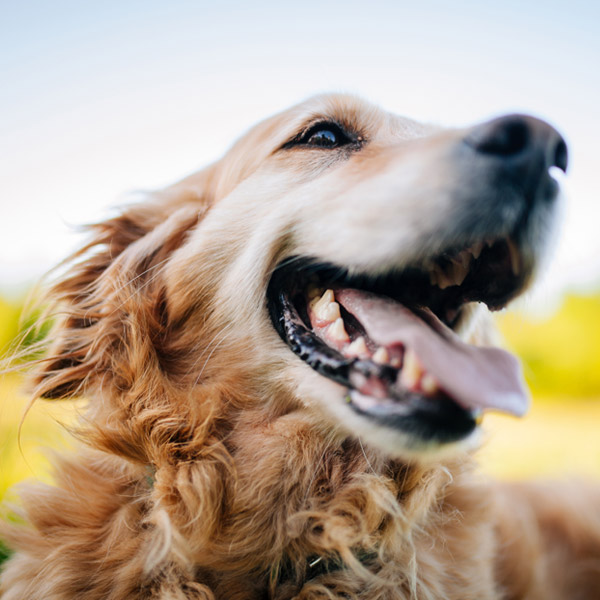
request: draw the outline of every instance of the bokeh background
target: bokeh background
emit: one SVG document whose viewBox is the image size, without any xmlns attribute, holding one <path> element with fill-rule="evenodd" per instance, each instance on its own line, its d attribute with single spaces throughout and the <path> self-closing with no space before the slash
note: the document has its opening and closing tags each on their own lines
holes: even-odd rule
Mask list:
<svg viewBox="0 0 600 600">
<path fill-rule="evenodd" d="M 570 146 L 570 172 L 562 181 L 568 199 L 562 206 L 562 230 L 537 288 L 497 320 L 508 345 L 521 356 L 534 401 L 530 415 L 519 421 L 491 415 L 485 419 L 486 440 L 480 457 L 485 472 L 502 477 L 556 476 L 571 473 L 600 478 L 600 205 L 596 146 L 600 137 L 600 35 L 600 4 L 580 0 L 535 2 L 428 1 L 302 2 L 106 1 L 98 4 L 63 0 L 0 2 L 0 321 L 0 348 L 5 352 L 28 324 L 19 320 L 24 299 L 36 280 L 82 241 L 74 226 L 103 218 L 112 206 L 130 200 L 129 194 L 166 185 L 216 158 L 252 123 L 306 97 L 324 91 L 351 91 L 415 119 L 459 127 L 506 112 L 529 112 L 549 120 L 563 132 Z M 37 402 L 24 422 L 19 448 L 16 433 L 27 399 L 18 376 L 7 375 L 0 382 L 0 498 L 13 483 L 27 477 L 46 477 L 46 460 L 40 447 L 69 444 L 65 428 L 77 410 L 69 403 Z"/>
</svg>

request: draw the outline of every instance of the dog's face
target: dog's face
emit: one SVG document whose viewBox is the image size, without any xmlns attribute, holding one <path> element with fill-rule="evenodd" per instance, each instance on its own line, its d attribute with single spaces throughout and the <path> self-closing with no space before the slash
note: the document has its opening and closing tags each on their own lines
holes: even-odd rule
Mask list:
<svg viewBox="0 0 600 600">
<path fill-rule="evenodd" d="M 549 174 L 550 167 L 566 168 L 566 146 L 558 134 L 546 124 L 528 117 L 510 116 L 466 130 L 443 131 L 388 114 L 353 98 L 327 96 L 307 102 L 256 127 L 222 162 L 221 185 L 233 185 L 218 198 L 186 247 L 182 249 L 172 294 L 183 280 L 187 289 L 203 287 L 205 274 L 197 262 L 222 259 L 222 282 L 215 282 L 215 301 L 233 337 L 236 331 L 250 331 L 247 348 L 257 363 L 255 371 L 279 388 L 285 384 L 300 404 L 318 408 L 333 425 L 397 453 L 444 445 L 470 436 L 483 409 L 493 408 L 521 414 L 526 402 L 517 365 L 503 352 L 466 346 L 452 331 L 466 335 L 477 316 L 479 302 L 497 310 L 522 291 L 529 281 L 550 228 L 558 186 Z M 238 184 L 228 171 L 231 167 L 244 177 Z"/>
<path fill-rule="evenodd" d="M 392 115 L 349 96 L 323 96 L 309 101 L 260 124 L 237 143 L 220 162 L 166 191 L 159 202 L 166 219 L 144 238 L 159 237 L 178 227 L 178 213 L 201 212 L 203 217 L 165 255 L 160 264 L 162 321 L 185 369 L 175 368 L 182 383 L 197 386 L 228 376 L 229 394 L 240 396 L 239 389 L 274 412 L 305 410 L 325 433 L 358 436 L 392 454 L 404 456 L 444 447 L 472 436 L 481 413 L 490 408 L 521 414 L 527 402 L 516 362 L 503 351 L 467 344 L 484 304 L 498 310 L 527 287 L 551 228 L 558 186 L 548 171 L 553 167 L 566 168 L 566 144 L 554 129 L 535 118 L 512 115 L 465 130 L 442 130 Z M 177 346 L 177 335 L 194 342 Z"/>
</svg>

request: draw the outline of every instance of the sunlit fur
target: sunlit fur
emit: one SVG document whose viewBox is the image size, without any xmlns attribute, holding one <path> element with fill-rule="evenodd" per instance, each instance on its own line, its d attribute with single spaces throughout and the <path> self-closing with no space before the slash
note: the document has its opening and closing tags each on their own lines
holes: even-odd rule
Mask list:
<svg viewBox="0 0 600 600">
<path fill-rule="evenodd" d="M 350 96 L 321 96 L 263 122 L 243 137 L 221 161 L 91 229 L 91 242 L 71 259 L 69 269 L 48 293 L 57 317 L 45 358 L 34 367 L 35 394 L 48 398 L 87 397 L 90 405 L 79 425 L 80 450 L 57 461 L 54 486 L 33 485 L 21 489 L 26 526 L 4 526 L 0 535 L 16 551 L 0 578 L 2 600 L 272 599 L 456 600 L 597 598 L 600 587 L 600 491 L 581 486 L 565 488 L 487 483 L 474 474 L 471 454 L 460 450 L 437 461 L 406 458 L 401 438 L 374 431 L 344 408 L 342 387 L 319 376 L 289 351 L 274 331 L 265 308 L 265 289 L 275 265 L 292 256 L 309 255 L 370 272 L 400 266 L 451 241 L 455 217 L 469 215 L 469 205 L 454 203 L 450 191 L 465 182 L 447 163 L 447 149 L 462 133 L 441 131 L 390 115 Z M 311 120 L 330 117 L 359 129 L 370 143 L 353 155 L 312 149 L 279 149 Z"/>
</svg>

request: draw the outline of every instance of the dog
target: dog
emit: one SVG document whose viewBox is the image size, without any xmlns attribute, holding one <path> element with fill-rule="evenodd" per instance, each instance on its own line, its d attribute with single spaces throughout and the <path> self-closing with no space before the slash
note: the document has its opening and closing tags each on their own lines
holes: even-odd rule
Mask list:
<svg viewBox="0 0 600 600">
<path fill-rule="evenodd" d="M 492 344 L 486 318 L 529 286 L 556 220 L 558 185 L 552 173 L 567 168 L 567 146 L 555 128 L 531 116 L 508 115 L 465 129 L 443 129 L 395 116 L 353 96 L 324 94 L 258 124 L 213 165 L 91 227 L 89 242 L 70 261 L 49 292 L 55 318 L 44 356 L 31 367 L 35 396 L 52 400 L 85 396 L 89 402 L 75 433 L 81 442 L 76 454 L 56 459 L 55 485 L 22 488 L 24 525 L 4 525 L 0 535 L 15 552 L 3 569 L 0 586 L 2 600 L 184 600 L 332 599 L 405 600 L 591 599 L 600 597 L 600 492 L 591 485 L 503 484 L 483 480 L 474 467 L 481 420 L 490 409 L 522 416 L 528 400 L 517 360 Z"/>
</svg>

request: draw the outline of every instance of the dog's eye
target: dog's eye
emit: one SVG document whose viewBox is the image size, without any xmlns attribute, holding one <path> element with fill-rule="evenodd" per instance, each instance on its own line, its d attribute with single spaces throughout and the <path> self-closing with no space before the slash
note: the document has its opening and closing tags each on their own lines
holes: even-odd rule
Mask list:
<svg viewBox="0 0 600 600">
<path fill-rule="evenodd" d="M 352 143 L 356 141 L 337 124 L 329 122 L 322 122 L 314 125 L 291 141 L 283 147 L 288 148 L 295 146 L 302 146 L 323 148 L 328 149 L 337 148 Z"/>
<path fill-rule="evenodd" d="M 334 147 L 340 145 L 340 137 L 339 132 L 334 131 L 332 128 L 323 128 L 311 134 L 309 138 L 304 142 L 308 145 L 311 145 L 323 147 Z"/>
<path fill-rule="evenodd" d="M 308 146 L 316 146 L 326 148 L 335 148 L 350 143 L 351 139 L 337 124 L 329 123 L 319 123 L 308 130 L 301 138 L 300 142 Z"/>
</svg>

